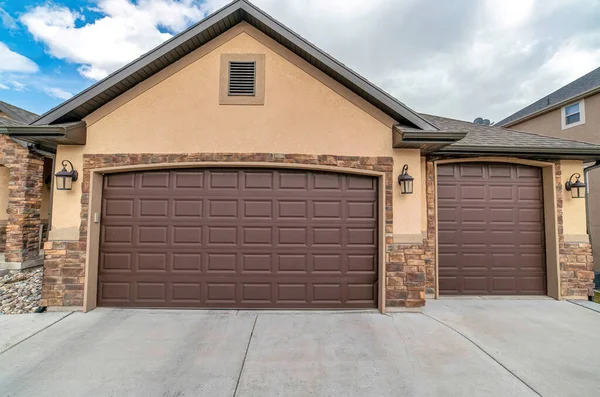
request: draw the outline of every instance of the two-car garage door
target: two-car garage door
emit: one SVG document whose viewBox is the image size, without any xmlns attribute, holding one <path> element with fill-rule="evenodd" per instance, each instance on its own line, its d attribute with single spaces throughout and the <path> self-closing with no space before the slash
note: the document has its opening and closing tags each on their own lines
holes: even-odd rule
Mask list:
<svg viewBox="0 0 600 397">
<path fill-rule="evenodd" d="M 441 295 L 546 295 L 546 280 L 542 176 L 540 168 L 502 163 L 455 163 L 439 165 L 437 174 L 438 186 L 438 231 L 439 289 Z"/>
<path fill-rule="evenodd" d="M 376 306 L 378 253 L 378 191 L 376 179 L 366 176 L 294 170 L 228 169 L 194 169 L 125 173 L 104 177 L 98 297 L 100 306 L 250 308 L 359 308 Z"/>
</svg>

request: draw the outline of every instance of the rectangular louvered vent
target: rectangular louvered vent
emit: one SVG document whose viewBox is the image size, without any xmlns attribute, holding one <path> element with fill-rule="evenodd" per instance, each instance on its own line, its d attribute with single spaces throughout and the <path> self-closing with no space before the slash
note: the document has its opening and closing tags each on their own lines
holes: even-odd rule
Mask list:
<svg viewBox="0 0 600 397">
<path fill-rule="evenodd" d="M 228 96 L 255 96 L 256 70 L 256 63 L 254 62 L 231 61 L 229 64 L 229 81 Z"/>
</svg>

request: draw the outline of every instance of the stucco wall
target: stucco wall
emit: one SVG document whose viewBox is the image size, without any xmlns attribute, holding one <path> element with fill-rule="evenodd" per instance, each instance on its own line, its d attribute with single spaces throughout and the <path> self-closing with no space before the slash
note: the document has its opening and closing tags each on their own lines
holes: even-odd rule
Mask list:
<svg viewBox="0 0 600 397">
<path fill-rule="evenodd" d="M 394 183 L 394 204 L 398 210 L 393 218 L 402 217 L 402 221 L 395 222 L 394 234 L 421 234 L 421 214 L 420 159 L 418 150 L 393 151 L 391 127 L 393 120 L 250 26 L 241 24 L 146 81 L 87 117 L 88 137 L 86 146 L 59 146 L 56 161 L 59 165 L 64 158 L 70 160 L 76 169 L 82 170 L 83 154 L 130 153 L 242 153 L 265 152 L 359 156 L 394 156 L 395 168 L 407 163 L 415 180 L 415 195 L 401 197 Z M 260 53 L 266 56 L 265 104 L 260 106 L 219 105 L 219 78 L 221 53 Z M 50 240 L 77 240 L 79 236 L 81 197 L 81 181 L 74 183 L 74 190 L 55 192 L 51 235 Z"/>
<path fill-rule="evenodd" d="M 561 107 L 552 111 L 515 125 L 511 126 L 510 128 L 518 130 L 526 131 L 548 136 L 560 137 L 570 139 L 581 141 L 587 141 L 595 143 L 600 143 L 600 93 L 585 99 L 585 123 L 583 124 L 562 130 L 561 117 Z"/>
<path fill-rule="evenodd" d="M 574 173 L 580 173 L 583 181 L 583 165 L 582 161 L 570 160 L 561 160 L 562 180 L 563 211 L 564 221 L 564 227 L 565 241 L 579 242 L 587 240 L 586 209 L 586 204 L 584 199 L 571 198 L 571 192 L 565 190 L 564 185 Z"/>
<path fill-rule="evenodd" d="M 0 166 L 0 224 L 5 223 L 8 219 L 7 209 L 8 201 L 8 195 L 9 191 L 8 187 L 9 183 L 9 168 L 4 166 Z"/>
</svg>

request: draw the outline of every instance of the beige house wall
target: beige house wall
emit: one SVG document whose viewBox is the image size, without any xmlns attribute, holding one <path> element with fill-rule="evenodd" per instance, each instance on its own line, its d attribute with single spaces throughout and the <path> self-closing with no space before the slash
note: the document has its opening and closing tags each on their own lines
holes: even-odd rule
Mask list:
<svg viewBox="0 0 600 397">
<path fill-rule="evenodd" d="M 580 173 L 583 177 L 583 165 L 582 161 L 570 160 L 563 160 L 561 163 L 562 176 L 563 214 L 564 218 L 563 222 L 564 226 L 565 241 L 570 242 L 590 242 L 587 234 L 586 215 L 586 204 L 584 199 L 572 198 L 570 192 L 564 189 L 564 185 L 574 173 Z"/>
<path fill-rule="evenodd" d="M 71 161 L 76 170 L 82 170 L 84 154 L 139 153 L 257 153 L 328 154 L 350 156 L 394 156 L 394 174 L 399 174 L 403 164 L 408 164 L 415 181 L 415 194 L 401 196 L 395 182 L 393 194 L 395 212 L 394 235 L 414 241 L 421 233 L 422 214 L 421 163 L 419 150 L 392 150 L 392 119 L 292 53 L 244 22 L 155 75 L 87 117 L 88 134 L 86 146 L 58 146 L 56 164 L 66 159 Z M 221 54 L 265 54 L 265 105 L 219 105 L 219 83 Z M 73 191 L 54 191 L 51 240 L 79 240 L 81 189 L 81 180 L 73 184 Z"/>
<path fill-rule="evenodd" d="M 559 108 L 520 123 L 513 125 L 508 128 L 535 133 L 542 135 L 595 143 L 600 143 L 600 93 L 584 99 L 585 105 L 585 123 L 562 130 L 561 116 L 562 118 L 561 108 Z"/>
</svg>

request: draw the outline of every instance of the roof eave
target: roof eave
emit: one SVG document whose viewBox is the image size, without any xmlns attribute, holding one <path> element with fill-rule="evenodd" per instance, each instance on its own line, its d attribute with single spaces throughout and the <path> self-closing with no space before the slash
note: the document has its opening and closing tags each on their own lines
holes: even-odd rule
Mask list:
<svg viewBox="0 0 600 397">
<path fill-rule="evenodd" d="M 32 125 L 12 126 L 6 126 L 0 127 L 0 135 L 7 135 L 25 142 L 39 145 L 45 148 L 54 149 L 59 145 L 85 145 L 87 132 L 86 123 L 82 121 L 68 126 L 49 125 L 37 126 Z"/>
<path fill-rule="evenodd" d="M 422 154 L 428 154 L 440 150 L 465 138 L 468 133 L 461 131 L 403 131 L 399 128 L 395 126 L 394 128 L 393 141 L 393 148 L 403 148 L 420 149 Z"/>
</svg>

